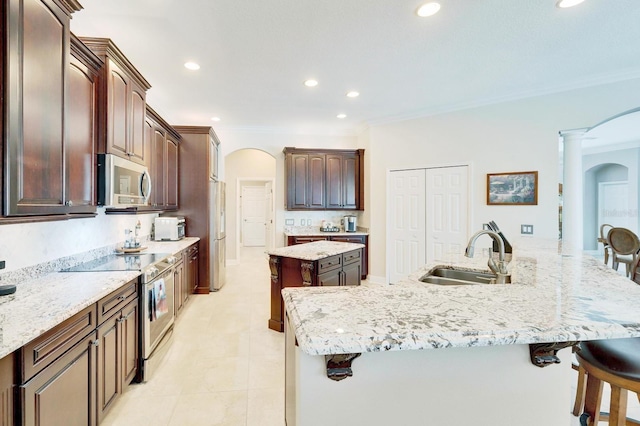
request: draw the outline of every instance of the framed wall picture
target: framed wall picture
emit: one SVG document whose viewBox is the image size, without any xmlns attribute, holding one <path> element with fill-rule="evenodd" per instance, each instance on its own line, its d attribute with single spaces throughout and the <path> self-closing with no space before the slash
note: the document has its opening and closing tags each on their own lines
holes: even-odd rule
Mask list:
<svg viewBox="0 0 640 426">
<path fill-rule="evenodd" d="M 537 205 L 538 185 L 538 171 L 528 171 L 526 172 L 513 172 L 505 173 L 487 174 L 487 205 Z"/>
</svg>

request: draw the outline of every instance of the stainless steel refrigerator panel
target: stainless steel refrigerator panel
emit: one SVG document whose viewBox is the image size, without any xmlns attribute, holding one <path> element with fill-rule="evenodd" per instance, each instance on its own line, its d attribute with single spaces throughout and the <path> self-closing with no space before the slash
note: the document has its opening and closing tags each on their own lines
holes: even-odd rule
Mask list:
<svg viewBox="0 0 640 426">
<path fill-rule="evenodd" d="M 226 284 L 226 268 L 225 264 L 226 254 L 226 239 L 222 237 L 222 239 L 214 241 L 214 255 L 212 273 L 211 282 L 212 284 L 211 291 L 216 291 Z"/>
<path fill-rule="evenodd" d="M 225 239 L 226 214 L 225 203 L 225 183 L 217 181 L 210 182 L 211 198 L 213 205 L 211 210 L 210 225 L 211 232 L 210 263 L 210 291 L 218 291 L 225 283 L 226 270 L 225 269 L 226 256 Z"/>
</svg>

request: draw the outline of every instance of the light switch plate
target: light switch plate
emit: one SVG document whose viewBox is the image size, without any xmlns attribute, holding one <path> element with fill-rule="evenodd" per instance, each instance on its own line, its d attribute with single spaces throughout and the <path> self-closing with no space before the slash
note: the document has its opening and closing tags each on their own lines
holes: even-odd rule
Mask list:
<svg viewBox="0 0 640 426">
<path fill-rule="evenodd" d="M 526 235 L 533 235 L 533 225 L 523 224 L 521 224 L 521 234 Z"/>
<path fill-rule="evenodd" d="M 294 219 L 285 219 L 285 225 L 293 226 L 294 224 Z"/>
</svg>

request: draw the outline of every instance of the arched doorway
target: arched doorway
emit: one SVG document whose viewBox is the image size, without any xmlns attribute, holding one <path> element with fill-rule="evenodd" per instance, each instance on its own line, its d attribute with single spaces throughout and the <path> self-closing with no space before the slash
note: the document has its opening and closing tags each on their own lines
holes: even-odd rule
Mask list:
<svg viewBox="0 0 640 426">
<path fill-rule="evenodd" d="M 270 154 L 258 149 L 247 148 L 235 151 L 225 157 L 225 176 L 227 184 L 227 263 L 232 264 L 237 263 L 240 256 L 240 250 L 245 244 L 249 246 L 262 246 L 265 250 L 273 246 L 275 207 L 273 192 L 276 176 L 276 159 Z"/>
<path fill-rule="evenodd" d="M 640 204 L 639 190 L 640 184 L 640 108 L 636 108 L 611 117 L 586 130 L 581 138 L 579 158 L 568 158 L 566 154 L 561 156 L 564 165 L 571 161 L 579 161 L 582 165 L 577 172 L 582 174 L 580 179 L 583 193 L 582 208 L 583 216 L 577 218 L 582 221 L 583 249 L 588 250 L 598 250 L 597 239 L 599 235 L 599 227 L 603 223 L 626 227 L 637 233 L 640 228 L 640 219 L 638 215 Z"/>
</svg>

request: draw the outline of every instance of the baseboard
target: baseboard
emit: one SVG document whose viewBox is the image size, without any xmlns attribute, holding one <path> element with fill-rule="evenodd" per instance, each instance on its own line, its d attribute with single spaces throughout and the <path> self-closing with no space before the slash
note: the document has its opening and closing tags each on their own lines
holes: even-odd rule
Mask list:
<svg viewBox="0 0 640 426">
<path fill-rule="evenodd" d="M 369 274 L 367 277 L 367 281 L 370 283 L 377 284 L 381 284 L 385 285 L 387 284 L 386 279 L 386 277 L 374 276 Z"/>
</svg>

